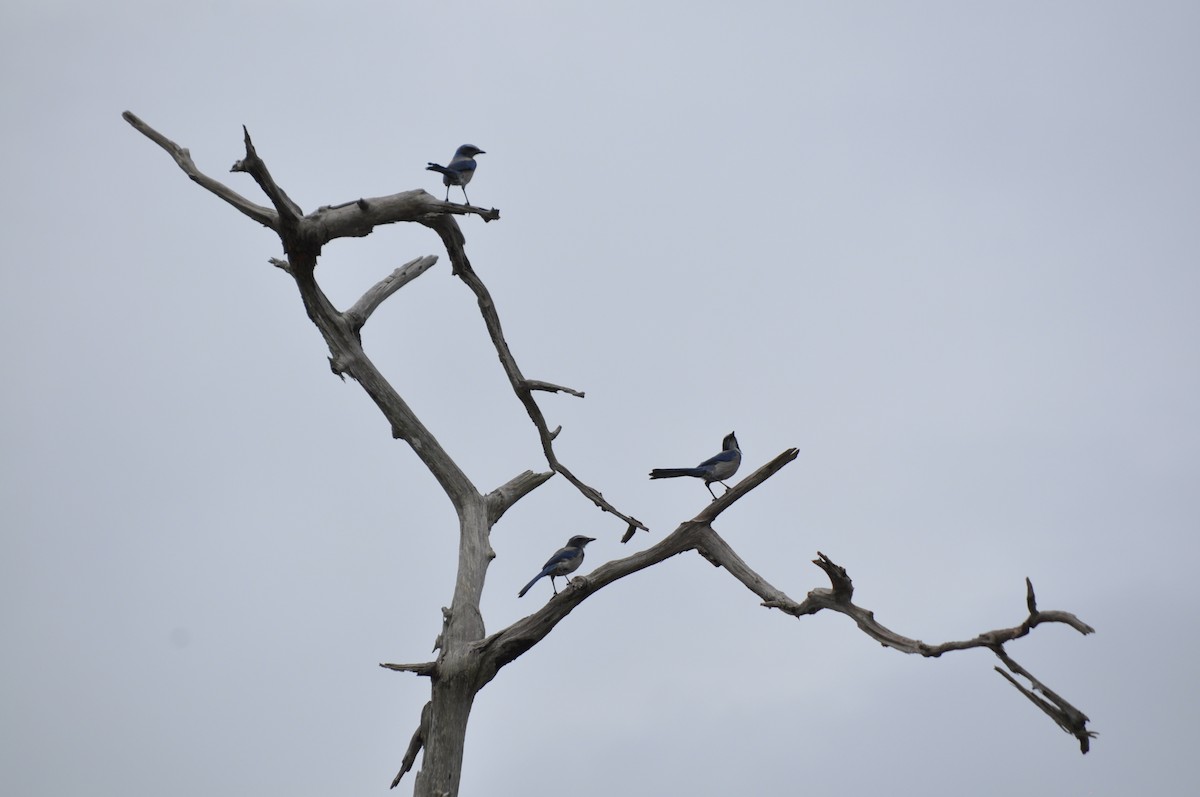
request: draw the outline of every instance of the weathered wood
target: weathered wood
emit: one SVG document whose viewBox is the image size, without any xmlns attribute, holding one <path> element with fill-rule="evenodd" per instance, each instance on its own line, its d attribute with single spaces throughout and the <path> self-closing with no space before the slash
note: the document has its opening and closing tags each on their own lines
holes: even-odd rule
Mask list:
<svg viewBox="0 0 1200 797">
<path fill-rule="evenodd" d="M 738 579 L 767 606 L 801 618 L 826 608 L 850 616 L 864 633 L 887 647 L 927 657 L 978 647 L 990 648 L 1010 671 L 1030 681 L 1030 689 L 996 668 L 1031 701 L 1079 739 L 1084 753 L 1094 732 L 1087 730 L 1088 718 L 1036 679 L 1008 656 L 1002 645 L 1026 635 L 1041 622 L 1063 623 L 1086 635 L 1094 630 L 1069 612 L 1038 610 L 1032 584 L 1027 580 L 1027 618 L 1018 626 L 986 632 L 972 639 L 931 645 L 900 635 L 877 622 L 872 612 L 853 604 L 853 584 L 846 570 L 819 552 L 815 563 L 830 577 L 831 589 L 812 589 L 803 601 L 794 601 L 755 572 L 711 526 L 724 511 L 798 457 L 797 449 L 788 449 L 732 487 L 656 545 L 569 579 L 566 587 L 536 612 L 487 637 L 479 606 L 489 564 L 495 555 L 490 545 L 490 529 L 512 505 L 558 473 L 603 511 L 623 521 L 625 542 L 647 526 L 609 503 L 598 490 L 581 481 L 558 459 L 553 444 L 562 427 L 550 430 L 534 392 L 560 392 L 583 398 L 584 392 L 523 376 L 507 342 L 492 297 L 466 256 L 464 234 L 453 216 L 472 214 L 489 221 L 500 218 L 498 210 L 444 202 L 420 190 L 323 206 L 307 216 L 273 178 L 244 127 L 245 154 L 231 169 L 252 176 L 273 206 L 259 206 L 197 169 L 188 152 L 127 111 L 123 117 L 137 130 L 168 152 L 188 177 L 253 220 L 277 232 L 288 259 L 270 261 L 293 278 L 306 311 L 328 345 L 333 373 L 357 381 L 388 421 L 393 437 L 405 441 L 434 477 L 456 510 L 459 521 L 459 557 L 451 606 L 443 608 L 443 627 L 434 645 L 435 661 L 379 666 L 431 678 L 431 693 L 392 785 L 396 786 L 423 750 L 422 766 L 413 780 L 417 797 L 457 795 L 467 726 L 476 694 L 501 670 L 543 639 L 584 600 L 617 581 L 682 553 L 693 550 Z M 338 311 L 319 287 L 314 273 L 323 245 L 337 238 L 366 236 L 380 225 L 414 221 L 436 230 L 444 245 L 454 274 L 472 291 L 509 384 L 534 424 L 550 471 L 525 471 L 484 496 L 376 368 L 361 346 L 360 329 L 383 302 L 433 265 L 438 257 L 429 255 L 412 260 L 375 284 L 346 312 Z"/>
</svg>

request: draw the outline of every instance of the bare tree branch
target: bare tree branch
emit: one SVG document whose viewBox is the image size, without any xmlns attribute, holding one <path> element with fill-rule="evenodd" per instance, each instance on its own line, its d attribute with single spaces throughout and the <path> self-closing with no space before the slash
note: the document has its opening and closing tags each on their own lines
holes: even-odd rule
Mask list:
<svg viewBox="0 0 1200 797">
<path fill-rule="evenodd" d="M 244 172 L 250 174 L 271 201 L 280 217 L 285 228 L 297 228 L 304 215 L 302 210 L 273 179 L 265 163 L 258 157 L 247 128 L 243 124 L 244 143 L 246 154 L 244 158 L 234 163 L 230 170 L 232 172 Z"/>
<path fill-rule="evenodd" d="M 420 676 L 430 677 L 436 674 L 437 668 L 436 662 L 421 662 L 419 663 L 380 663 L 380 667 L 394 671 L 403 672 L 410 672 Z"/>
<path fill-rule="evenodd" d="M 1047 688 L 1027 671 L 1008 656 L 1001 646 L 997 645 L 992 649 L 1011 671 L 1026 678 L 1030 682 L 1032 689 L 1027 689 L 1009 674 L 998 667 L 993 668 L 1030 700 L 1036 706 L 1049 716 L 1066 732 L 1076 737 L 1079 742 L 1082 754 L 1086 754 L 1090 748 L 1090 740 L 1098 735 L 1095 731 L 1089 731 L 1086 726 L 1089 718 L 1056 693 Z M 1034 694 L 1034 690 L 1041 692 L 1048 699 L 1043 699 Z"/>
<path fill-rule="evenodd" d="M 337 205 L 321 207 L 308 217 L 315 224 L 322 242 L 348 237 L 366 237 L 377 227 L 400 222 L 416 222 L 424 224 L 438 218 L 453 215 L 478 215 L 486 221 L 499 219 L 499 211 L 494 209 L 485 210 L 471 206 L 444 202 L 423 190 L 417 189 L 386 196 L 355 200 Z"/>
<path fill-rule="evenodd" d="M 558 430 L 551 432 L 540 407 L 534 399 L 530 381 L 523 376 L 505 339 L 498 313 L 489 291 L 473 269 L 465 252 L 463 235 L 454 219 L 445 216 L 423 222 L 439 233 L 453 263 L 453 271 L 475 294 L 484 322 L 505 372 L 515 393 L 524 406 L 540 437 L 544 454 L 551 469 L 563 476 L 582 494 L 602 510 L 622 519 L 630 527 L 649 530 L 642 522 L 620 511 L 603 497 L 602 493 L 582 481 L 558 460 L 552 444 Z M 629 539 L 628 532 L 622 541 Z"/>
<path fill-rule="evenodd" d="M 129 113 L 125 115 L 130 124 L 168 151 L 187 175 L 254 219 L 270 226 L 279 236 L 288 259 L 271 261 L 294 279 L 306 311 L 328 345 L 332 372 L 356 380 L 390 423 L 394 437 L 406 441 L 443 488 L 459 518 L 459 558 L 453 600 L 443 611 L 443 626 L 436 643 L 437 661 L 430 663 L 387 665 L 391 669 L 414 672 L 431 677 L 429 713 L 408 752 L 412 758 L 421 746 L 425 751 L 423 769 L 416 774 L 414 790 L 420 797 L 457 792 L 468 720 L 475 695 L 484 682 L 470 647 L 485 635 L 480 601 L 488 564 L 495 555 L 489 543 L 490 526 L 513 502 L 550 478 L 550 474 L 523 474 L 484 498 L 361 349 L 360 329 L 375 308 L 403 282 L 397 273 L 370 289 L 348 313 L 338 312 L 318 284 L 314 273 L 323 245 L 338 237 L 368 235 L 377 225 L 414 220 L 435 229 L 446 243 L 454 273 L 476 279 L 464 252 L 462 233 L 452 216 L 470 213 L 488 220 L 499 218 L 499 211 L 445 203 L 420 190 L 323 207 L 307 217 L 271 175 L 264 160 L 258 156 L 248 131 L 244 130 L 245 155 L 233 168 L 248 173 L 273 202 L 274 210 L 253 205 L 197 170 L 187 153 Z M 490 308 L 489 327 L 499 333 L 499 323 L 485 291 L 478 299 Z M 515 386 L 522 380 L 514 365 L 509 375 Z M 545 445 L 548 438 L 543 420 L 539 430 Z M 512 362 L 506 344 L 500 351 Z M 572 477 L 561 465 L 556 470 Z"/>
<path fill-rule="evenodd" d="M 720 513 L 797 457 L 798 449 L 787 450 L 734 486 L 716 502 L 711 502 L 693 519 L 682 524 L 658 544 L 629 556 L 603 564 L 588 574 L 568 579 L 568 585 L 539 610 L 477 643 L 475 647 L 485 665 L 486 680 L 490 680 L 498 670 L 544 639 L 556 625 L 589 596 L 620 579 L 704 544 L 716 535 L 710 524 Z"/>
<path fill-rule="evenodd" d="M 710 502 L 695 518 L 696 523 L 710 523 L 733 504 L 798 457 L 799 449 L 789 448 L 736 484 L 714 501 Z"/>
<path fill-rule="evenodd" d="M 303 229 L 309 244 L 318 250 L 322 245 L 338 238 L 367 236 L 378 226 L 401 222 L 425 222 L 452 215 L 478 215 L 486 221 L 498 219 L 500 211 L 444 202 L 422 190 L 416 189 L 382 197 L 354 200 L 336 205 L 323 206 L 303 219 Z M 252 202 L 213 178 L 201 172 L 192 161 L 189 151 L 167 138 L 131 112 L 126 111 L 121 115 L 130 125 L 168 152 L 189 178 L 255 221 L 283 235 L 284 231 L 278 211 Z M 272 201 L 278 200 L 299 218 L 300 208 L 276 185 L 279 194 Z M 254 161 L 262 162 L 256 155 L 251 159 L 249 154 L 234 164 L 235 170 L 248 172 Z M 260 177 L 275 185 L 268 173 L 262 173 Z"/>
<path fill-rule="evenodd" d="M 1009 672 L 996 668 L 1021 693 L 1078 740 L 1084 753 L 1095 733 L 1087 729 L 1088 718 L 1012 660 L 1002 646 L 1046 622 L 1063 623 L 1086 635 L 1095 630 L 1069 612 L 1038 610 L 1032 583 L 1026 578 L 1028 617 L 1018 626 L 985 632 L 972 639 L 932 645 L 900 635 L 876 621 L 873 612 L 853 604 L 854 585 L 845 569 L 820 552 L 814 563 L 828 575 L 832 587 L 814 589 L 799 603 L 769 583 L 738 555 L 711 525 L 724 511 L 798 457 L 798 449 L 788 449 L 725 492 L 656 545 L 568 580 L 568 585 L 539 610 L 486 638 L 480 604 L 487 567 L 495 555 L 490 544 L 490 529 L 513 504 L 558 473 L 598 507 L 626 522 L 625 542 L 646 525 L 618 510 L 559 461 L 552 445 L 562 427 L 550 430 L 533 392 L 561 392 L 583 398 L 584 392 L 523 376 L 508 345 L 492 297 L 466 257 L 464 236 L 453 216 L 471 214 L 488 221 L 500 218 L 497 210 L 447 203 L 419 190 L 322 207 L 307 216 L 273 178 L 244 127 L 245 156 L 231 170 L 247 172 L 270 199 L 274 209 L 256 205 L 198 170 L 185 150 L 127 111 L 123 117 L 136 129 L 167 151 L 190 179 L 278 234 L 288 259 L 271 261 L 294 279 L 307 313 L 326 341 L 332 372 L 356 380 L 390 423 L 393 436 L 405 440 L 442 487 L 458 514 L 460 546 L 453 601 L 443 611 L 443 627 L 434 645 L 436 661 L 380 664 L 382 668 L 430 677 L 431 694 L 392 786 L 396 786 L 424 749 L 423 769 L 415 775 L 414 792 L 421 797 L 457 793 L 467 723 L 475 695 L 503 668 L 546 637 L 561 620 L 590 595 L 624 577 L 691 549 L 726 570 L 760 598 L 763 604 L 800 618 L 827 608 L 851 617 L 864 633 L 887 647 L 932 658 L 950 651 L 984 647 L 994 652 Z M 537 430 L 550 471 L 538 473 L 527 470 L 483 496 L 376 368 L 361 347 L 360 330 L 383 301 L 437 262 L 433 255 L 412 260 L 373 286 L 346 312 L 338 312 L 316 282 L 315 270 L 323 245 L 336 238 L 366 236 L 378 226 L 403 221 L 418 222 L 436 231 L 446 248 L 453 271 L 475 295 L 486 328 L 512 388 Z M 1010 672 L 1029 681 L 1026 688 Z"/>
<path fill-rule="evenodd" d="M 389 787 L 393 789 L 398 785 L 404 774 L 408 772 L 414 764 L 417 755 L 424 745 L 432 712 L 432 701 L 426 703 L 422 710 L 418 727 L 409 743 L 403 758 L 401 767 Z"/>
<path fill-rule="evenodd" d="M 525 387 L 532 391 L 557 392 L 562 392 L 580 398 L 585 398 L 584 392 L 542 381 L 536 380 L 525 380 Z"/>
<path fill-rule="evenodd" d="M 811 591 L 803 602 L 797 603 L 769 585 L 767 590 L 754 589 L 753 583 L 762 579 L 751 571 L 750 576 L 739 572 L 737 563 L 730 571 L 763 598 L 764 607 L 779 609 L 798 618 L 827 608 L 852 618 L 863 632 L 883 645 L 906 653 L 935 658 L 947 652 L 979 648 L 989 649 L 997 655 L 1010 670 L 1027 678 L 1036 690 L 1047 696 L 1049 703 L 1038 698 L 1002 671 L 998 670 L 1062 727 L 1080 740 L 1082 753 L 1088 751 L 1088 740 L 1096 735 L 1086 729 L 1088 718 L 1066 701 L 1047 688 L 1008 656 L 1002 647 L 1005 643 L 1025 636 L 1040 623 L 1051 622 L 1066 624 L 1085 635 L 1094 633 L 1094 629 L 1067 611 L 1037 611 L 1032 582 L 1027 578 L 1026 602 L 1030 615 L 1018 626 L 984 632 L 970 640 L 952 641 L 932 645 L 900 635 L 876 621 L 873 612 L 853 604 L 853 584 L 845 569 L 833 562 L 824 554 L 818 551 L 818 559 L 813 561 L 830 577 L 832 589 L 817 588 Z M 724 554 L 717 553 L 717 558 L 725 565 Z"/>
<path fill-rule="evenodd" d="M 412 260 L 398 268 L 367 291 L 345 314 L 352 328 L 358 330 L 362 328 L 371 315 L 385 300 L 407 284 L 423 274 L 436 263 L 438 258 L 432 254 Z"/>
<path fill-rule="evenodd" d="M 170 154 L 175 161 L 188 177 L 201 186 L 234 207 L 240 212 L 257 222 L 279 232 L 279 222 L 277 214 L 270 209 L 252 202 L 218 181 L 204 174 L 195 166 L 188 149 L 181 147 L 152 128 L 131 112 L 126 111 L 121 115 L 133 127 Z"/>
<path fill-rule="evenodd" d="M 494 524 L 510 508 L 521 498 L 554 476 L 554 471 L 537 473 L 526 471 L 505 484 L 495 489 L 485 497 L 488 507 L 489 523 Z"/>
</svg>

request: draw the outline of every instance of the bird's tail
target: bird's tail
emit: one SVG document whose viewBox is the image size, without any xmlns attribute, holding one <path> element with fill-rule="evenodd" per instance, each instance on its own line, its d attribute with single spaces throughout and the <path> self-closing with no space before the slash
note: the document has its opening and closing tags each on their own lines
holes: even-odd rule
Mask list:
<svg viewBox="0 0 1200 797">
<path fill-rule="evenodd" d="M 652 479 L 671 478 L 687 476 L 692 477 L 699 477 L 705 474 L 701 468 L 667 468 L 665 469 L 653 469 L 650 473 L 648 478 Z"/>
<path fill-rule="evenodd" d="M 429 162 L 426 169 L 431 171 L 435 171 L 444 174 L 450 174 L 453 172 L 440 164 Z"/>
<path fill-rule="evenodd" d="M 538 574 L 519 591 L 518 596 L 519 598 L 524 596 L 536 582 L 546 574 L 544 572 Z"/>
</svg>

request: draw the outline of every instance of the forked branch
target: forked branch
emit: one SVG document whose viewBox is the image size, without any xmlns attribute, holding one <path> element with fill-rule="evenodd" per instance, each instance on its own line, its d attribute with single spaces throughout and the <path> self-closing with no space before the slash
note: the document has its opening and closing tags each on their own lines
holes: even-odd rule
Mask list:
<svg viewBox="0 0 1200 797">
<path fill-rule="evenodd" d="M 583 398 L 583 392 L 541 381 L 524 379 L 504 338 L 499 317 L 487 288 L 472 269 L 466 255 L 464 236 L 451 215 L 475 214 L 487 221 L 499 218 L 499 211 L 443 202 L 422 191 L 410 191 L 379 198 L 361 199 L 321 207 L 308 217 L 277 183 L 254 147 L 249 132 L 243 126 L 245 154 L 230 170 L 249 174 L 273 203 L 274 211 L 252 203 L 219 182 L 198 171 L 188 152 L 127 111 L 122 115 L 135 128 L 166 150 L 191 178 L 244 213 L 279 233 L 289 261 L 272 261 L 296 278 L 305 296 L 309 314 L 318 325 L 333 349 L 331 360 L 335 373 L 347 373 L 352 364 L 366 357 L 337 351 L 336 335 L 329 335 L 329 324 L 322 325 L 318 319 L 333 309 L 309 277 L 323 245 L 336 238 L 366 236 L 379 225 L 406 221 L 423 223 L 436 231 L 443 240 L 452 264 L 452 273 L 459 276 L 476 295 L 487 328 L 510 384 L 536 427 L 549 467 L 564 477 L 599 508 L 622 519 L 627 525 L 626 541 L 635 529 L 648 529 L 641 521 L 616 509 L 598 490 L 584 483 L 559 461 L 552 446 L 558 431 L 551 431 L 533 396 L 534 391 L 562 392 Z M 337 323 L 346 325 L 355 336 L 378 305 L 407 282 L 432 265 L 432 260 L 412 261 L 373 287 L 348 311 L 337 314 Z"/>
<path fill-rule="evenodd" d="M 1009 657 L 1002 646 L 1006 643 L 1024 637 L 1039 624 L 1053 622 L 1067 625 L 1086 636 L 1095 630 L 1068 611 L 1038 611 L 1031 581 L 1027 578 L 1026 604 L 1029 614 L 1021 625 L 984 632 L 969 640 L 951 641 L 932 645 L 901 635 L 878 622 L 872 612 L 853 603 L 853 583 L 845 569 L 820 552 L 813 562 L 824 571 L 831 581 L 831 588 L 812 589 L 802 602 L 796 602 L 768 584 L 741 562 L 730 558 L 722 542 L 709 549 L 716 559 L 762 598 L 764 607 L 779 609 L 798 618 L 827 609 L 850 616 L 863 632 L 881 644 L 906 653 L 935 658 L 947 652 L 981 648 L 991 650 L 1011 671 L 1029 679 L 1033 690 L 1044 694 L 1044 700 L 1023 687 L 1004 671 L 996 669 L 1067 731 L 1078 739 L 1083 753 L 1088 752 L 1090 739 L 1096 734 L 1086 728 L 1088 717 L 1040 682 Z"/>
<path fill-rule="evenodd" d="M 258 223 L 279 231 L 278 215 L 272 210 L 252 202 L 218 181 L 201 172 L 192 160 L 189 150 L 180 146 L 152 128 L 131 112 L 125 111 L 122 117 L 137 130 L 166 151 L 189 178 Z"/>
<path fill-rule="evenodd" d="M 716 536 L 710 524 L 723 512 L 796 458 L 798 450 L 793 448 L 785 451 L 735 485 L 715 502 L 711 502 L 694 518 L 683 523 L 659 543 L 629 556 L 606 563 L 586 575 L 568 579 L 568 585 L 539 610 L 477 643 L 475 652 L 480 656 L 486 677 L 481 686 L 493 677 L 496 672 L 542 640 L 577 606 L 593 594 L 622 578 L 650 567 L 686 551 L 700 548 L 711 535 Z"/>
<path fill-rule="evenodd" d="M 540 407 L 533 395 L 535 390 L 560 391 L 583 397 L 583 392 L 563 388 L 549 383 L 525 379 L 505 339 L 499 316 L 492 298 L 486 286 L 473 269 L 465 252 L 463 235 L 453 218 L 441 217 L 423 222 L 436 231 L 442 239 L 453 264 L 453 273 L 459 277 L 475 295 L 484 322 L 510 384 L 537 430 L 548 465 L 554 472 L 559 473 L 599 508 L 625 521 L 628 529 L 621 542 L 628 541 L 635 529 L 649 530 L 642 522 L 622 512 L 604 498 L 603 494 L 580 479 L 557 458 L 553 444 L 559 430 L 551 430 Z"/>
</svg>

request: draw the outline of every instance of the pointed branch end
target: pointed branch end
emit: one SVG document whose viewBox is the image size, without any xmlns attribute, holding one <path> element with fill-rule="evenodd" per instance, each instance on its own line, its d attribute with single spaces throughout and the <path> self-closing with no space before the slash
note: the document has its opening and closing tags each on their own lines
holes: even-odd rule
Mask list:
<svg viewBox="0 0 1200 797">
<path fill-rule="evenodd" d="M 1002 660 L 1012 669 L 1029 679 L 1033 688 L 1028 688 L 1019 682 L 1014 676 L 997 666 L 993 668 L 1029 700 L 1051 718 L 1063 731 L 1076 737 L 1080 744 L 1081 755 L 1090 751 L 1090 740 L 1099 736 L 1098 732 L 1087 729 L 1088 717 L 1054 693 L 1044 687 L 1026 671 L 1002 653 L 998 652 Z M 1045 699 L 1036 694 L 1034 690 L 1042 692 L 1049 699 Z"/>
<path fill-rule="evenodd" d="M 527 379 L 522 381 L 521 386 L 530 391 L 539 391 L 555 393 L 558 392 L 565 393 L 580 398 L 586 398 L 585 392 L 568 387 L 540 380 L 529 380 Z"/>
<path fill-rule="evenodd" d="M 485 499 L 488 509 L 488 516 L 493 525 L 510 508 L 519 500 L 555 475 L 555 471 L 549 471 L 537 473 L 527 470 L 497 488 L 487 495 Z"/>
<path fill-rule="evenodd" d="M 410 672 L 420 676 L 430 677 L 435 673 L 436 667 L 436 662 L 424 662 L 420 663 L 380 663 L 379 667 L 399 672 Z"/>
<path fill-rule="evenodd" d="M 830 579 L 833 589 L 833 598 L 839 602 L 848 602 L 852 599 L 854 587 L 853 583 L 844 567 L 838 565 L 822 552 L 818 551 L 818 558 L 811 561 L 825 572 Z"/>
</svg>

